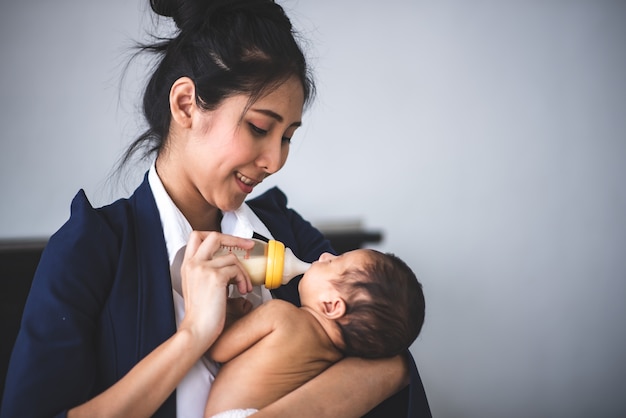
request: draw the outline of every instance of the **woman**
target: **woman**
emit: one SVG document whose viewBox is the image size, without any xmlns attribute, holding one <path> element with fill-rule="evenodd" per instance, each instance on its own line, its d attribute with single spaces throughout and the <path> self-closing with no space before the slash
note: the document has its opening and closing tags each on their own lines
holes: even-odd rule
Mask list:
<svg viewBox="0 0 626 418">
<path fill-rule="evenodd" d="M 288 18 L 274 1 L 178 1 L 151 0 L 155 13 L 173 18 L 179 30 L 176 37 L 143 48 L 162 56 L 144 94 L 144 112 L 150 128 L 131 145 L 125 160 L 142 147 L 156 152 L 156 160 L 133 196 L 94 210 L 81 190 L 73 200 L 71 218 L 49 241 L 34 279 L 8 373 L 1 417 L 41 416 L 200 417 L 216 368 L 203 355 L 223 329 L 227 306 L 226 289 L 231 282 L 254 303 L 274 296 L 299 304 L 296 280 L 270 294 L 253 294 L 249 279 L 234 257 L 211 257 L 221 245 L 248 247 L 254 233 L 281 240 L 303 260 L 312 261 L 331 248 L 321 234 L 287 206 L 286 197 L 276 188 L 244 205 L 244 200 L 263 179 L 281 169 L 287 159 L 290 140 L 301 123 L 302 111 L 314 91 L 303 55 L 296 41 Z M 300 388 L 258 413 L 260 417 L 284 415 L 342 417 L 361 416 L 394 393 L 399 393 L 376 410 L 383 416 L 394 416 L 410 407 L 409 415 L 430 414 L 417 373 L 409 355 L 374 361 L 346 358 Z"/>
</svg>

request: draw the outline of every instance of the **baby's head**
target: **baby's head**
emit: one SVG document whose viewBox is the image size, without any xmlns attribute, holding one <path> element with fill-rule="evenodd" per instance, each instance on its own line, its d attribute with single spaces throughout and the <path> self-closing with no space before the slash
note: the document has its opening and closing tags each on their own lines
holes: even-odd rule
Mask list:
<svg viewBox="0 0 626 418">
<path fill-rule="evenodd" d="M 373 250 L 362 249 L 348 252 L 339 256 L 327 254 L 322 255 L 306 274 L 300 284 L 301 299 L 303 304 L 315 303 L 311 298 L 312 293 L 318 298 L 317 303 L 327 317 L 335 321 L 340 330 L 344 345 L 343 350 L 346 355 L 370 358 L 388 357 L 399 354 L 406 350 L 418 336 L 424 321 L 425 303 L 421 285 L 408 265 L 393 254 L 386 254 Z"/>
</svg>

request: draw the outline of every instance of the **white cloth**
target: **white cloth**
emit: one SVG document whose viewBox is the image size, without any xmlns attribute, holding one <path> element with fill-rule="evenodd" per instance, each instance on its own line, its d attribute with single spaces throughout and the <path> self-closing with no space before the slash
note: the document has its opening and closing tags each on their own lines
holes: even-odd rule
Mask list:
<svg viewBox="0 0 626 418">
<path fill-rule="evenodd" d="M 159 178 L 153 162 L 148 174 L 148 181 L 156 202 L 159 212 L 169 259 L 176 321 L 177 328 L 184 317 L 184 302 L 182 297 L 180 269 L 188 239 L 192 229 L 190 224 L 171 199 Z M 207 398 L 210 388 L 218 369 L 217 365 L 207 359 L 203 356 L 192 368 L 179 384 L 176 391 L 177 418 L 199 418 L 203 416 Z M 221 225 L 222 233 L 251 238 L 254 231 L 270 239 L 273 237 L 267 228 L 245 203 L 236 211 L 224 213 Z M 255 287 L 252 293 L 245 296 L 255 307 L 263 302 L 272 298 L 270 291 L 262 287 Z M 231 285 L 230 296 L 240 296 L 235 287 Z"/>
<path fill-rule="evenodd" d="M 249 416 L 259 411 L 255 409 L 233 409 L 235 410 L 230 410 L 218 413 L 211 418 L 244 418 Z"/>
<path fill-rule="evenodd" d="M 228 234 L 240 237 L 251 238 L 255 231 L 259 234 L 269 239 L 273 239 L 273 237 L 268 229 L 245 202 L 240 208 L 234 211 L 224 213 L 221 224 L 222 232 Z M 263 302 L 272 298 L 271 293 L 263 286 L 255 286 L 252 292 L 246 295 L 244 295 L 252 304 L 255 308 Z M 229 296 L 234 297 L 241 296 L 235 286 L 230 286 L 230 292 Z"/>
</svg>

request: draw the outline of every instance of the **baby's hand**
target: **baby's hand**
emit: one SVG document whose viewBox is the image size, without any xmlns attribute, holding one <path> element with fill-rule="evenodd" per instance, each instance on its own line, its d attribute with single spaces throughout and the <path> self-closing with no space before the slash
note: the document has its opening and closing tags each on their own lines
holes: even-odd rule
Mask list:
<svg viewBox="0 0 626 418">
<path fill-rule="evenodd" d="M 242 297 L 238 297 L 234 298 L 227 298 L 226 315 L 226 320 L 225 327 L 230 326 L 234 322 L 243 317 L 253 309 L 252 303 L 246 299 Z"/>
</svg>

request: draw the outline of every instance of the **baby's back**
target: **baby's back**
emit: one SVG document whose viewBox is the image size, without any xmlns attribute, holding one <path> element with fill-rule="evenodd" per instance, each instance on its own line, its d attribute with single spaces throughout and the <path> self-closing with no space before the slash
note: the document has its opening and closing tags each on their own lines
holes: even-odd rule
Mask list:
<svg viewBox="0 0 626 418">
<path fill-rule="evenodd" d="M 264 304 L 233 325 L 250 328 L 263 329 L 251 342 L 241 343 L 246 349 L 223 365 L 210 391 L 207 410 L 208 416 L 228 409 L 245 408 L 260 409 L 292 391 L 320 373 L 342 357 L 341 353 L 334 345 L 320 324 L 311 313 L 280 300 L 273 300 Z M 235 339 L 231 344 L 238 345 Z"/>
</svg>

